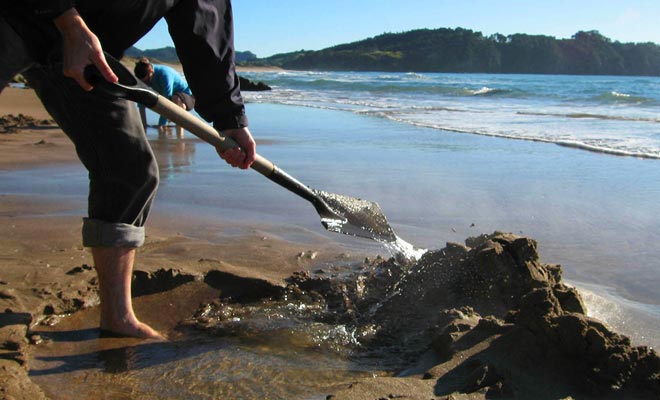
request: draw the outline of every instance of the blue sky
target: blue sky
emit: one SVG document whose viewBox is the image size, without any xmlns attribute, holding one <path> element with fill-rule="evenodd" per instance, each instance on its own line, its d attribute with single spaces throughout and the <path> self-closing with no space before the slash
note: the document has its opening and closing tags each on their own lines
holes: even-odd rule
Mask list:
<svg viewBox="0 0 660 400">
<path fill-rule="evenodd" d="M 500 33 L 505 35 L 517 33 L 541 34 L 567 39 L 579 30 L 597 30 L 610 39 L 625 42 L 654 42 L 660 44 L 660 0 L 406 0 L 331 0 L 325 1 L 301 0 L 233 0 L 236 50 L 251 51 L 261 57 L 304 49 L 314 50 L 375 36 L 385 32 L 400 32 L 420 28 L 461 27 L 479 31 L 486 35 Z M 150 33 L 137 43 L 139 49 L 159 48 L 172 45 L 165 22 L 161 21 Z"/>
</svg>

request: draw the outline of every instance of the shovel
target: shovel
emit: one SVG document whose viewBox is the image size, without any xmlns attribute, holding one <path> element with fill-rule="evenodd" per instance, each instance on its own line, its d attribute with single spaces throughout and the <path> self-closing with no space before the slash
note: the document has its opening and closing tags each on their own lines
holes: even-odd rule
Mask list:
<svg viewBox="0 0 660 400">
<path fill-rule="evenodd" d="M 377 203 L 342 195 L 325 192 L 308 187 L 260 155 L 256 155 L 252 168 L 267 178 L 308 201 L 313 205 L 320 217 L 322 225 L 329 231 L 370 239 L 383 243 L 396 243 L 398 239 Z M 130 100 L 141 104 L 175 123 L 221 151 L 240 147 L 233 139 L 221 135 L 211 126 L 157 93 L 137 79 L 122 63 L 106 53 L 105 55 L 107 62 L 119 79 L 118 83 L 111 83 L 105 80 L 95 66 L 89 65 L 85 71 L 85 77 L 90 84 L 94 86 L 94 91 L 102 95 Z"/>
</svg>

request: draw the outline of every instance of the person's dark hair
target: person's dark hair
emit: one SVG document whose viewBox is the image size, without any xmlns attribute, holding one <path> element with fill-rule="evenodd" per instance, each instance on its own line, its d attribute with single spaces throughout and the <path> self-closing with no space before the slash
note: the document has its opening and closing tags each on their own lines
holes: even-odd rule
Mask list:
<svg viewBox="0 0 660 400">
<path fill-rule="evenodd" d="M 145 57 L 141 57 L 137 62 L 134 68 L 134 73 L 137 78 L 142 80 L 147 77 L 148 74 L 151 68 L 151 64 L 149 60 Z"/>
</svg>

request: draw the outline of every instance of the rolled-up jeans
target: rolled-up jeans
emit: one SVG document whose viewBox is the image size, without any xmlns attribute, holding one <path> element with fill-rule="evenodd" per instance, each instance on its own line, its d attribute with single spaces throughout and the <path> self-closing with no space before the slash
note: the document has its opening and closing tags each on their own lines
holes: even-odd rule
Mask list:
<svg viewBox="0 0 660 400">
<path fill-rule="evenodd" d="M 77 154 L 89 173 L 88 217 L 83 219 L 83 245 L 87 247 L 139 247 L 144 243 L 145 233 L 144 226 L 158 186 L 158 166 L 142 125 L 138 110 L 134 103 L 121 99 L 111 99 L 92 92 L 86 92 L 73 80 L 62 75 L 62 64 L 46 65 L 36 64 L 23 73 L 50 114 L 74 144 Z"/>
</svg>

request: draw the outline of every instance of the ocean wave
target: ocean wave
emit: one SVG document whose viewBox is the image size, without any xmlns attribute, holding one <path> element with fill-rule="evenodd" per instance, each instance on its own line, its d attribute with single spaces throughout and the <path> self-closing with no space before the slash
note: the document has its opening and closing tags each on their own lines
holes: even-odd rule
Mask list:
<svg viewBox="0 0 660 400">
<path fill-rule="evenodd" d="M 603 103 L 614 103 L 637 104 L 653 104 L 658 102 L 651 98 L 612 91 L 608 91 L 610 92 L 603 93 L 592 98 L 592 100 Z"/>
<path fill-rule="evenodd" d="M 413 72 L 409 72 L 404 75 L 408 78 L 419 79 L 427 80 L 430 78 L 426 75 L 425 75 L 418 73 Z"/>
<path fill-rule="evenodd" d="M 660 150 L 639 148 L 633 149 L 622 147 L 616 147 L 603 141 L 599 143 L 589 143 L 575 139 L 546 136 L 536 136 L 521 134 L 511 134 L 494 131 L 456 127 L 451 125 L 445 125 L 418 119 L 401 118 L 401 115 L 409 115 L 406 111 L 414 110 L 456 112 L 473 112 L 470 111 L 447 107 L 414 107 L 397 109 L 393 106 L 391 110 L 372 108 L 365 104 L 365 108 L 353 109 L 342 107 L 343 102 L 329 103 L 312 103 L 308 100 L 300 99 L 296 100 L 274 99 L 261 99 L 253 102 L 260 103 L 272 103 L 292 106 L 296 106 L 333 111 L 348 111 L 356 114 L 367 115 L 385 118 L 397 122 L 419 127 L 451 132 L 501 138 L 504 139 L 529 141 L 554 144 L 575 149 L 611 155 L 660 160 Z M 536 113 L 526 113 L 534 115 Z"/>
<path fill-rule="evenodd" d="M 528 96 L 525 92 L 518 89 L 482 87 L 476 88 L 462 87 L 450 84 L 432 83 L 425 79 L 418 79 L 414 77 L 407 79 L 391 75 L 381 75 L 370 78 L 372 80 L 353 80 L 348 77 L 309 76 L 305 79 L 291 79 L 285 76 L 274 76 L 266 82 L 275 89 L 291 89 L 311 91 L 346 92 L 360 94 L 379 94 L 416 95 L 448 97 L 494 97 L 498 96 L 518 98 Z"/>
<path fill-rule="evenodd" d="M 555 117 L 575 119 L 597 119 L 617 121 L 643 122 L 660 123 L 660 119 L 656 118 L 636 117 L 628 117 L 624 116 L 610 115 L 587 113 L 555 113 L 533 112 L 518 111 L 516 114 L 520 115 L 539 116 Z"/>
<path fill-rule="evenodd" d="M 276 90 L 254 94 L 243 94 L 247 101 L 298 106 L 370 115 L 416 126 L 461 133 L 549 143 L 589 151 L 616 155 L 660 159 L 660 117 L 656 117 L 653 104 L 660 104 L 660 96 L 656 101 L 653 90 L 634 86 L 624 79 L 619 82 L 604 82 L 566 77 L 536 77 L 532 80 L 526 76 L 458 75 L 422 74 L 421 78 L 416 75 L 384 73 L 342 73 L 300 74 L 293 77 L 278 77 L 271 75 L 272 81 L 267 82 Z M 615 86 L 620 89 L 612 91 Z"/>
<path fill-rule="evenodd" d="M 641 158 L 656 159 L 660 159 L 660 152 L 645 152 L 637 150 L 620 149 L 599 145 L 594 145 L 585 143 L 575 140 L 562 140 L 552 142 L 561 146 L 605 154 L 620 156 L 627 156 Z"/>
<path fill-rule="evenodd" d="M 466 89 L 470 95 L 479 96 L 488 96 L 505 95 L 509 95 L 514 93 L 514 91 L 509 89 L 496 89 L 485 86 L 481 88 L 476 90 Z"/>
<path fill-rule="evenodd" d="M 410 114 L 411 112 L 416 113 L 422 112 L 425 113 L 446 112 L 451 113 L 475 113 L 475 111 L 460 109 L 449 107 L 432 106 L 426 107 L 420 106 L 402 107 L 391 106 L 387 107 L 381 107 L 377 108 L 373 107 L 369 107 L 366 109 L 353 111 L 356 113 L 364 115 L 381 116 L 389 119 L 396 120 L 396 116 Z"/>
<path fill-rule="evenodd" d="M 561 146 L 603 154 L 660 160 L 660 150 L 654 150 L 632 149 L 612 147 L 606 143 L 589 143 L 575 139 L 565 139 L 553 137 L 534 136 L 530 136 L 518 134 L 510 134 L 499 132 L 484 130 L 462 128 L 423 121 L 401 118 L 392 113 L 383 114 L 383 116 L 396 122 L 404 123 L 415 126 L 452 132 L 469 134 L 515 140 L 520 140 L 554 144 Z"/>
<path fill-rule="evenodd" d="M 411 110 L 415 110 L 415 111 L 419 110 L 432 112 L 435 111 L 459 112 L 462 112 L 479 113 L 480 111 L 462 109 L 453 107 L 439 106 L 410 106 L 412 107 L 408 107 L 405 109 Z"/>
</svg>

